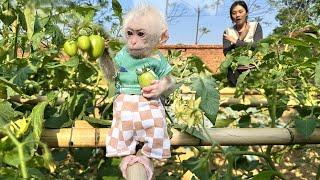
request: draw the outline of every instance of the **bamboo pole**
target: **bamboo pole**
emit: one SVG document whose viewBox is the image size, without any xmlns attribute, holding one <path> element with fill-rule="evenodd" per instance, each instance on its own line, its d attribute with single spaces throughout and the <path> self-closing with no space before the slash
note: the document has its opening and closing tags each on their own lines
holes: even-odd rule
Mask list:
<svg viewBox="0 0 320 180">
<path fill-rule="evenodd" d="M 310 137 L 306 139 L 293 128 L 223 128 L 212 128 L 208 129 L 210 136 L 221 145 L 279 145 L 302 144 L 320 144 L 320 129 L 316 129 Z M 71 128 L 55 129 L 44 129 L 42 133 L 42 141 L 46 142 L 51 147 L 69 147 L 69 140 L 72 140 L 72 147 L 105 147 L 105 140 L 109 130 L 108 128 L 101 128 L 85 127 L 81 128 L 76 126 L 72 131 L 72 137 L 71 134 Z M 172 129 L 173 133 L 171 140 L 171 145 L 186 146 L 211 145 L 210 143 L 194 137 L 186 133 L 179 132 L 178 130 Z"/>
</svg>

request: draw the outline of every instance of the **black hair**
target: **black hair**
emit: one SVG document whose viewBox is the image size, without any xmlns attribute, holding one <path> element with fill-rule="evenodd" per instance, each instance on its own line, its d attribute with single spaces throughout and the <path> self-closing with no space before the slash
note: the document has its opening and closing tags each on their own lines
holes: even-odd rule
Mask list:
<svg viewBox="0 0 320 180">
<path fill-rule="evenodd" d="M 240 6 L 241 6 L 245 9 L 247 13 L 249 13 L 247 4 L 243 1 L 241 0 L 240 1 L 236 1 L 231 5 L 230 10 L 230 17 L 233 22 L 232 15 L 232 11 L 235 7 L 239 5 Z"/>
</svg>

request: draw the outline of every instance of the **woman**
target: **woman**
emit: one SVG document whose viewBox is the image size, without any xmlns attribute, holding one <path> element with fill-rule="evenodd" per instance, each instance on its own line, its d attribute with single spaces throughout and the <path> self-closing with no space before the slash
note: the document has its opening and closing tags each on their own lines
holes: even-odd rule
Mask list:
<svg viewBox="0 0 320 180">
<path fill-rule="evenodd" d="M 230 51 L 235 48 L 243 46 L 250 45 L 254 48 L 255 43 L 263 38 L 262 28 L 258 22 L 248 22 L 248 9 L 247 4 L 243 1 L 235 1 L 230 8 L 230 17 L 234 25 L 234 26 L 228 28 L 224 31 L 223 40 L 223 50 L 224 56 Z M 227 78 L 231 85 L 236 87 L 237 79 L 242 72 L 248 69 L 248 67 L 239 66 L 234 72 L 230 66 L 228 70 Z"/>
</svg>

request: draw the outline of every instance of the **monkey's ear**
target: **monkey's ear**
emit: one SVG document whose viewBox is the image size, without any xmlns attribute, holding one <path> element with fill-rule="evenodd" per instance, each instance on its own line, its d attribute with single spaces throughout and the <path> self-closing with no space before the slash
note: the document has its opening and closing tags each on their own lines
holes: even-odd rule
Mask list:
<svg viewBox="0 0 320 180">
<path fill-rule="evenodd" d="M 163 31 L 160 38 L 159 41 L 160 44 L 164 44 L 169 38 L 169 34 L 167 28 L 164 32 Z"/>
</svg>

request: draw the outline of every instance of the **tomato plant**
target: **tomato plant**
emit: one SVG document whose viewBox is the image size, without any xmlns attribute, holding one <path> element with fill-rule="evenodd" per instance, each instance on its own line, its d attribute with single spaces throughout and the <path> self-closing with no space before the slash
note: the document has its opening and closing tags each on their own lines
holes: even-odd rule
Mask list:
<svg viewBox="0 0 320 180">
<path fill-rule="evenodd" d="M 104 97 L 107 93 L 105 87 L 99 86 L 102 76 L 98 69 L 98 65 L 87 61 L 88 57 L 82 54 L 76 55 L 76 42 L 65 44 L 66 39 L 75 39 L 79 36 L 79 32 L 84 33 L 105 35 L 103 29 L 94 23 L 93 17 L 98 10 L 98 6 L 72 5 L 47 4 L 47 2 L 28 2 L 20 1 L 1 1 L 0 6 L 1 33 L 0 38 L 0 60 L 1 64 L 0 73 L 1 98 L 0 103 L 0 178 L 33 178 L 54 177 L 56 168 L 47 145 L 40 141 L 41 133 L 43 128 L 51 128 L 70 127 L 76 119 L 89 118 L 95 119 L 96 115 L 93 111 L 97 109 L 102 112 L 111 102 L 97 101 L 96 97 Z M 61 51 L 62 47 L 71 58 L 65 57 Z M 106 120 L 102 120 L 98 123 L 106 124 Z"/>
</svg>

